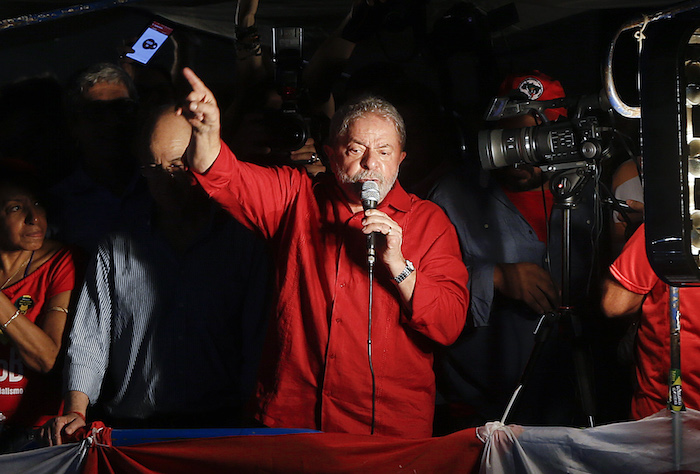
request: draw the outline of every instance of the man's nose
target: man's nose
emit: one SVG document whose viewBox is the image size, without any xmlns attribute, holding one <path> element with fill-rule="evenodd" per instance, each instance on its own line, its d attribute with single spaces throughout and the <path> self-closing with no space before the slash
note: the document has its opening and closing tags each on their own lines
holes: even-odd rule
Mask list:
<svg viewBox="0 0 700 474">
<path fill-rule="evenodd" d="M 368 169 L 374 169 L 378 162 L 378 153 L 370 149 L 367 149 L 364 154 L 362 160 L 362 164 L 363 168 Z"/>
</svg>

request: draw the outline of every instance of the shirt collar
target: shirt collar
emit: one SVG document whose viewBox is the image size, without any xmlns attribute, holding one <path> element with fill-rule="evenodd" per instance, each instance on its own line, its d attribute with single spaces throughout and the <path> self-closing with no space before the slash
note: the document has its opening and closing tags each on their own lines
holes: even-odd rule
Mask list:
<svg viewBox="0 0 700 474">
<path fill-rule="evenodd" d="M 410 210 L 412 201 L 410 195 L 406 192 L 397 179 L 397 180 L 392 188 L 379 206 L 380 209 L 386 206 L 390 206 L 401 212 L 407 212 Z"/>
</svg>

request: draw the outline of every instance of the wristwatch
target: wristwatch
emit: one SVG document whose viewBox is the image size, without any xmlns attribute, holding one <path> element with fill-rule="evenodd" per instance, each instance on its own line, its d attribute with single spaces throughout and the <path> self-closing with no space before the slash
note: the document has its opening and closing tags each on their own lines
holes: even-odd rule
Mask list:
<svg viewBox="0 0 700 474">
<path fill-rule="evenodd" d="M 396 276 L 393 278 L 396 283 L 400 283 L 406 279 L 414 270 L 415 272 L 415 268 L 413 264 L 410 260 L 406 260 L 406 266 L 401 273 Z"/>
</svg>

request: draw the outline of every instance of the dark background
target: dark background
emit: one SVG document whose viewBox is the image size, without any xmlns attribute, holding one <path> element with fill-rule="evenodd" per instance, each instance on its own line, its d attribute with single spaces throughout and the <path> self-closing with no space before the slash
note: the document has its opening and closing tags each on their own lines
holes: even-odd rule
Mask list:
<svg viewBox="0 0 700 474">
<path fill-rule="evenodd" d="M 565 2 L 513 2 L 516 19 L 511 11 L 505 18 L 493 18 L 496 8 L 508 2 L 485 1 L 477 2 L 393 0 L 425 7 L 426 17 L 401 19 L 359 46 L 348 65 L 348 72 L 374 61 L 387 61 L 397 64 L 459 106 L 481 106 L 484 94 L 493 91 L 499 78 L 510 72 L 538 69 L 561 80 L 569 96 L 588 94 L 601 88 L 601 65 L 614 32 L 627 20 L 668 7 L 669 2 L 655 2 L 642 6 L 600 9 L 601 2 L 575 1 L 576 8 L 568 7 Z M 81 10 L 64 1 L 6 1 L 0 4 L 0 85 L 29 75 L 54 74 L 62 83 L 78 70 L 97 61 L 117 61 L 121 45 L 136 38 L 154 18 L 164 19 L 180 32 L 187 32 L 193 54 L 188 62 L 216 92 L 226 95 L 233 78 L 234 63 L 233 34 L 236 2 L 144 2 L 123 0 L 86 3 Z M 318 44 L 328 36 L 348 12 L 351 1 L 303 1 L 261 0 L 257 17 L 263 44 L 269 44 L 271 26 L 304 26 L 304 55 L 308 60 Z M 630 32 L 621 39 L 616 57 L 616 78 L 624 97 L 635 100 L 636 47 Z M 172 45 L 166 44 L 152 61 L 168 66 L 172 60 Z M 475 13 L 461 18 L 453 13 L 460 8 Z M 609 8 L 628 2 L 604 2 Z M 498 22 L 512 23 L 503 27 Z"/>
</svg>

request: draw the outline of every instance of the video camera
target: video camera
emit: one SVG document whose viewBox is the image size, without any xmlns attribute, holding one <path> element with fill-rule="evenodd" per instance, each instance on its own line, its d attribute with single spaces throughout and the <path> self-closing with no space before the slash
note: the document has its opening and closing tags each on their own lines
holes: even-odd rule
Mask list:
<svg viewBox="0 0 700 474">
<path fill-rule="evenodd" d="M 577 104 L 572 119 L 550 123 L 544 114 L 545 109 L 564 107 L 568 109 L 570 104 L 564 98 L 547 101 L 539 101 L 507 97 L 495 97 L 485 115 L 486 121 L 495 121 L 507 118 L 534 114 L 543 122 L 539 125 L 523 128 L 482 130 L 478 135 L 478 148 L 482 168 L 486 170 L 500 168 L 520 163 L 526 163 L 538 166 L 594 160 L 601 157 L 608 144 L 605 132 L 608 128 L 599 126 L 598 118 L 590 112 L 595 109 L 608 111 L 610 106 L 603 92 L 599 94 L 582 97 Z"/>
</svg>

